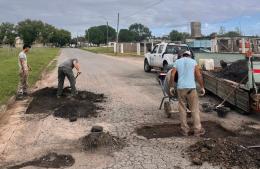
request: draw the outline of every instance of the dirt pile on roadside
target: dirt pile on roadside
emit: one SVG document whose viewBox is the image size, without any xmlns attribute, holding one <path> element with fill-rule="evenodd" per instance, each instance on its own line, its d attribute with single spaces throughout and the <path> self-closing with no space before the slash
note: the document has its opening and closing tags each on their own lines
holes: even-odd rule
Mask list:
<svg viewBox="0 0 260 169">
<path fill-rule="evenodd" d="M 85 118 L 93 116 L 97 116 L 97 111 L 103 109 L 96 103 L 103 102 L 105 98 L 103 94 L 96 94 L 91 92 L 85 91 L 79 91 L 77 95 L 74 99 L 69 99 L 65 96 L 67 96 L 70 94 L 70 90 L 66 87 L 63 92 L 63 96 L 61 98 L 57 98 L 56 96 L 57 90 L 56 88 L 44 88 L 42 89 L 37 91 L 32 94 L 33 99 L 28 108 L 26 112 L 28 114 L 34 114 L 41 113 L 54 114 L 54 116 L 64 118 L 70 118 L 83 117 Z"/>
<path fill-rule="evenodd" d="M 203 162 L 206 161 L 214 165 L 221 165 L 228 168 L 238 166 L 236 167 L 245 168 L 259 168 L 260 166 L 260 152 L 257 151 L 252 149 L 248 149 L 242 145 L 237 143 L 237 142 L 232 139 L 228 138 L 223 139 L 225 138 L 220 139 L 208 139 L 200 141 L 193 145 L 188 148 L 187 152 L 193 164 L 198 165 L 202 165 Z"/>
<path fill-rule="evenodd" d="M 241 60 L 238 60 L 232 63 L 224 68 L 218 72 L 213 73 L 218 77 L 221 78 L 223 78 L 240 83 L 242 79 L 246 79 L 241 83 L 244 84 L 247 82 L 248 77 L 248 61 L 244 59 Z"/>
<path fill-rule="evenodd" d="M 50 153 L 48 154 L 43 156 L 39 158 L 35 159 L 31 161 L 26 162 L 15 166 L 7 167 L 7 169 L 18 169 L 29 166 L 41 167 L 48 168 L 61 168 L 68 167 L 72 166 L 75 162 L 75 159 L 70 155 L 64 155 L 60 154 L 60 155 L 56 153 Z"/>
<path fill-rule="evenodd" d="M 122 149 L 126 144 L 124 140 L 115 136 L 114 136 L 107 132 L 91 132 L 90 134 L 84 137 L 81 141 L 82 145 L 84 150 L 88 151 L 89 150 L 105 149 L 111 151 Z"/>
</svg>

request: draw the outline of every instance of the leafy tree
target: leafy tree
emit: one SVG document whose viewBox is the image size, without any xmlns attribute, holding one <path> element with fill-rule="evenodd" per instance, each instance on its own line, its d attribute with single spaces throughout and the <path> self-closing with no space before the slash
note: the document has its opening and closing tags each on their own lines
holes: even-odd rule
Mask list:
<svg viewBox="0 0 260 169">
<path fill-rule="evenodd" d="M 105 43 L 105 38 L 101 30 L 97 27 L 93 27 L 89 28 L 86 32 L 86 37 L 87 37 L 89 42 L 94 44 L 99 45 L 102 43 Z"/>
<path fill-rule="evenodd" d="M 54 44 L 57 47 L 61 47 L 65 46 L 65 45 L 70 43 L 71 39 L 71 34 L 70 32 L 63 29 L 56 29 L 50 39 L 50 42 Z"/>
<path fill-rule="evenodd" d="M 14 46 L 15 42 L 15 37 L 16 39 L 17 33 L 15 27 L 15 25 L 7 22 L 6 23 L 2 23 L 0 26 L 0 43 L 12 45 L 10 46 Z"/>
<path fill-rule="evenodd" d="M 51 39 L 54 34 L 56 30 L 57 29 L 53 26 L 45 23 L 43 28 L 40 33 L 40 37 L 37 39 L 40 39 L 40 43 L 41 42 L 45 45 L 46 43 L 50 43 Z"/>
<path fill-rule="evenodd" d="M 102 33 L 105 38 L 105 44 L 107 41 L 107 29 L 108 31 L 108 41 L 111 41 L 116 39 L 116 30 L 110 26 L 107 27 L 107 25 L 101 25 L 100 27 L 99 25 L 99 29 L 103 32 Z"/>
<path fill-rule="evenodd" d="M 81 37 L 76 37 L 72 39 L 71 39 L 70 43 L 72 44 L 76 44 L 77 46 L 78 42 L 83 43 L 86 41 L 85 37 L 79 36 Z"/>
<path fill-rule="evenodd" d="M 218 34 L 215 32 L 211 33 L 209 36 L 210 38 L 214 38 L 217 37 Z"/>
<path fill-rule="evenodd" d="M 115 40 L 116 34 L 116 33 L 115 29 L 110 26 L 107 27 L 107 25 L 99 25 L 101 26 L 96 26 L 92 27 L 87 30 L 86 30 L 85 34 L 85 38 L 88 39 L 89 42 L 97 45 L 104 44 L 108 41 Z M 108 40 L 107 37 L 107 29 L 108 31 Z"/>
<path fill-rule="evenodd" d="M 75 44 L 76 46 L 77 42 L 77 38 L 72 38 L 70 42 L 70 44 Z"/>
<path fill-rule="evenodd" d="M 134 41 L 134 37 L 135 38 L 133 33 L 127 29 L 121 29 L 119 32 L 119 42 L 130 42 Z"/>
<path fill-rule="evenodd" d="M 184 40 L 190 36 L 191 35 L 185 32 L 178 32 L 177 30 L 173 30 L 171 31 L 169 36 L 170 36 L 171 41 L 186 41 Z"/>
<path fill-rule="evenodd" d="M 134 36 L 134 40 L 139 42 L 144 40 L 150 37 L 151 37 L 151 32 L 148 27 L 145 26 L 139 23 L 135 23 L 131 25 L 130 24 L 129 31 L 131 31 L 132 32 Z"/>
<path fill-rule="evenodd" d="M 18 23 L 17 28 L 18 33 L 26 44 L 31 44 L 37 40 L 40 36 L 40 33 L 43 31 L 44 27 L 44 23 L 42 21 L 38 21 L 27 19 L 24 21 L 22 21 Z"/>
</svg>

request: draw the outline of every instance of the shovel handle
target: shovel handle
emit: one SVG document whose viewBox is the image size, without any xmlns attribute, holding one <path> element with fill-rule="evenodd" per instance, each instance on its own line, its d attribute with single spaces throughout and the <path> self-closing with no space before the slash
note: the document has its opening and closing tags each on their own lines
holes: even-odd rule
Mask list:
<svg viewBox="0 0 260 169">
<path fill-rule="evenodd" d="M 81 72 L 77 72 L 75 79 L 76 78 L 81 74 Z"/>
</svg>

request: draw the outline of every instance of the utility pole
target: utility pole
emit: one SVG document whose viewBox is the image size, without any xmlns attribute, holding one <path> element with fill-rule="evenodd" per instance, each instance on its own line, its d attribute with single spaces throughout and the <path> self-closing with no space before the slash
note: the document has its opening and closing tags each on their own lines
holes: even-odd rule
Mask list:
<svg viewBox="0 0 260 169">
<path fill-rule="evenodd" d="M 77 48 L 78 46 L 78 32 L 77 32 L 76 45 Z"/>
<path fill-rule="evenodd" d="M 118 12 L 117 25 L 117 30 L 116 43 L 116 55 L 117 53 L 119 48 L 118 43 L 119 27 L 119 14 Z"/>
<path fill-rule="evenodd" d="M 108 39 L 108 21 L 107 24 L 107 33 L 106 31 L 107 35 L 106 39 L 107 37 L 107 48 L 108 46 L 108 42 L 109 44 Z"/>
<path fill-rule="evenodd" d="M 89 29 L 88 30 L 88 47 L 90 47 L 90 40 Z"/>
</svg>

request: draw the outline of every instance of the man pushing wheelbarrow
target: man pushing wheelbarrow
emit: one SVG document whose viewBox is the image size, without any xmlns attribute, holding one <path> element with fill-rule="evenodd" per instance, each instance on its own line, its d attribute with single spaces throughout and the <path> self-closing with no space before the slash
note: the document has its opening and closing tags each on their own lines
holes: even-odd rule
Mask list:
<svg viewBox="0 0 260 169">
<path fill-rule="evenodd" d="M 60 64 L 58 68 L 58 85 L 57 98 L 60 98 L 62 95 L 64 83 L 65 77 L 67 77 L 70 83 L 71 93 L 72 94 L 68 97 L 73 97 L 77 95 L 77 90 L 75 85 L 76 83 L 76 78 L 81 74 L 80 70 L 80 66 L 78 60 L 79 59 L 72 58 L 74 59 L 69 59 Z M 73 71 L 74 67 L 77 71 L 77 73 L 76 77 L 74 76 Z"/>
<path fill-rule="evenodd" d="M 193 132 L 195 136 L 200 136 L 205 134 L 205 130 L 201 125 L 199 105 L 199 100 L 196 88 L 196 84 L 195 80 L 197 80 L 200 86 L 200 94 L 201 96 L 205 95 L 204 83 L 201 75 L 199 67 L 194 59 L 191 58 L 192 54 L 188 51 L 183 53 L 182 58 L 178 59 L 173 66 L 173 68 L 165 75 L 166 77 L 164 81 L 164 90 L 167 94 L 170 99 L 177 94 L 178 100 L 178 107 L 180 115 L 181 128 L 181 132 L 184 136 L 188 136 L 191 130 L 187 122 L 187 110 L 190 109 L 192 115 L 193 121 Z M 176 76 L 178 75 L 178 81 Z M 162 103 L 160 107 L 161 109 Z"/>
</svg>

